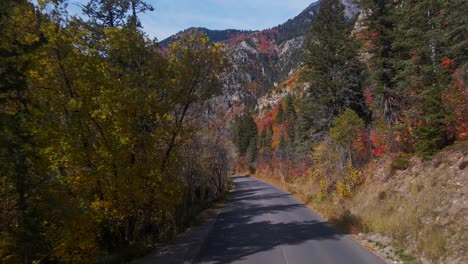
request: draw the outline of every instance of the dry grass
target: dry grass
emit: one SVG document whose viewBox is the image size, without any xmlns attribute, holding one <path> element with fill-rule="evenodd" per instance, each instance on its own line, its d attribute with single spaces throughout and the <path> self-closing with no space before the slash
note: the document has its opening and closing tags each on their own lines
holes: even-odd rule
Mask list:
<svg viewBox="0 0 468 264">
<path fill-rule="evenodd" d="M 298 179 L 290 183 L 281 182 L 278 178 L 270 175 L 266 176 L 256 174 L 255 177 L 275 185 L 291 193 L 299 200 L 306 204 L 344 232 L 353 234 L 361 232 L 372 233 L 378 233 L 393 238 L 394 248 L 405 249 L 397 252 L 397 256 L 405 263 L 413 263 L 424 260 L 430 263 L 466 263 L 467 256 L 464 251 L 468 246 L 467 241 L 463 241 L 467 236 L 463 233 L 467 226 L 463 207 L 456 209 L 452 206 L 453 201 L 466 199 L 467 172 L 465 163 L 468 163 L 466 154 L 467 144 L 453 146 L 430 161 L 424 162 L 414 158 L 407 164 L 406 156 L 404 162 L 390 158 L 369 164 L 366 170 L 366 182 L 354 193 L 352 198 L 344 200 L 332 195 L 323 199 L 316 199 L 320 187 L 309 179 Z M 419 257 L 419 261 L 407 254 L 408 252 Z"/>
<path fill-rule="evenodd" d="M 430 183 L 431 176 L 426 174 L 408 182 L 404 182 L 400 188 L 396 190 L 387 186 L 380 186 L 382 189 L 375 198 L 375 191 L 370 188 L 365 189 L 363 192 L 357 194 L 350 205 L 352 211 L 360 216 L 363 222 L 364 230 L 379 233 L 392 237 L 401 244 L 401 246 L 408 247 L 414 252 L 419 252 L 427 258 L 433 261 L 440 259 L 443 255 L 446 249 L 446 242 L 449 238 L 447 233 L 444 231 L 432 221 L 434 217 L 434 208 L 441 203 L 441 199 L 445 194 L 441 192 L 439 184 Z"/>
</svg>

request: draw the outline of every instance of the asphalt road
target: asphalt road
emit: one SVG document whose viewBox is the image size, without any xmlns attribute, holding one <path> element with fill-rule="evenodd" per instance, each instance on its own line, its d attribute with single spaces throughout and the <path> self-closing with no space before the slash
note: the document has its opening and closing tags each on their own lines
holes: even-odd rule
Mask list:
<svg viewBox="0 0 468 264">
<path fill-rule="evenodd" d="M 260 264 L 289 264 L 316 263 L 320 264 L 333 263 L 385 263 L 381 259 L 365 249 L 356 242 L 341 233 L 304 205 L 287 193 L 267 183 L 249 177 L 233 177 L 236 189 L 220 215 L 201 252 L 198 263 L 237 263 Z"/>
</svg>

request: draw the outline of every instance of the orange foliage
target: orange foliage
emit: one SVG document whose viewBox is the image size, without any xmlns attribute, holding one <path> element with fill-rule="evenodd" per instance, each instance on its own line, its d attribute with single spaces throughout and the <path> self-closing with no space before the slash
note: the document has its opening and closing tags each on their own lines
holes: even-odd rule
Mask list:
<svg viewBox="0 0 468 264">
<path fill-rule="evenodd" d="M 258 37 L 259 43 L 258 41 L 257 47 L 259 50 L 261 52 L 269 54 L 270 56 L 274 54 L 276 50 L 275 47 L 276 47 L 274 42 L 273 41 L 273 40 L 278 33 L 278 31 L 276 30 L 266 30 L 258 33 Z"/>
<path fill-rule="evenodd" d="M 299 77 L 295 76 L 286 81 L 286 86 L 289 86 L 296 82 L 298 79 L 298 78 Z"/>
<path fill-rule="evenodd" d="M 235 168 L 237 173 L 244 173 L 248 171 L 249 169 L 249 164 L 246 157 L 242 157 L 242 156 L 238 158 L 237 163 Z"/>
<path fill-rule="evenodd" d="M 368 106 L 370 106 L 374 100 L 372 93 L 372 91 L 370 87 L 369 87 L 364 90 L 365 101 Z"/>
<path fill-rule="evenodd" d="M 386 153 L 387 151 L 386 143 L 387 141 L 386 135 L 382 133 L 378 133 L 377 131 L 373 130 L 370 134 L 370 140 L 372 144 L 372 154 L 377 157 L 379 157 Z"/>
<path fill-rule="evenodd" d="M 444 59 L 442 62 L 442 65 L 445 70 L 449 70 L 455 66 L 455 62 L 449 58 L 446 58 L 448 59 Z"/>
<path fill-rule="evenodd" d="M 370 139 L 369 134 L 367 129 L 362 129 L 364 130 L 360 131 L 358 135 L 354 141 L 353 140 L 352 147 L 353 151 L 357 154 L 357 158 L 360 160 L 368 160 L 370 157 L 370 153 L 369 149 L 371 148 L 372 143 Z"/>
<path fill-rule="evenodd" d="M 452 106 L 451 111 L 451 115 L 453 118 L 452 126 L 449 129 L 449 135 L 458 140 L 464 140 L 468 139 L 468 109 L 467 105 L 468 91 L 464 82 L 463 71 L 460 67 L 453 72 L 452 77 L 455 81 L 451 88 L 449 92 L 444 95 L 444 99 L 448 104 Z"/>
</svg>

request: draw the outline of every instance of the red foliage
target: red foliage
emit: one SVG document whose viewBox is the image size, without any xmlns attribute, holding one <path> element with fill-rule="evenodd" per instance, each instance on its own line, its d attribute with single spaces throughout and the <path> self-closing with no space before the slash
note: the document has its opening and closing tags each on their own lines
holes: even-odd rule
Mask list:
<svg viewBox="0 0 468 264">
<path fill-rule="evenodd" d="M 424 90 L 424 88 L 420 87 L 416 88 L 410 90 L 410 95 L 412 96 L 422 93 Z"/>
<path fill-rule="evenodd" d="M 462 69 L 458 68 L 453 72 L 452 77 L 454 81 L 449 90 L 444 95 L 444 100 L 451 112 L 452 120 L 453 120 L 448 128 L 449 136 L 457 140 L 464 140 L 468 139 L 468 90 L 464 81 L 464 74 Z"/>
<path fill-rule="evenodd" d="M 289 86 L 297 81 L 299 79 L 296 77 L 294 77 L 290 79 L 285 83 L 287 87 L 288 86 Z"/>
<path fill-rule="evenodd" d="M 450 64 L 451 64 L 452 60 L 448 58 L 442 61 L 442 65 L 446 66 Z"/>
<path fill-rule="evenodd" d="M 378 157 L 381 156 L 386 153 L 387 148 L 386 147 L 386 137 L 384 134 L 378 133 L 375 131 L 371 131 L 370 136 L 370 140 L 372 144 L 372 151 L 373 155 Z"/>
<path fill-rule="evenodd" d="M 373 32 L 372 34 L 371 32 L 371 37 L 375 38 L 375 37 L 379 36 L 379 32 Z"/>
<path fill-rule="evenodd" d="M 373 148 L 372 150 L 372 154 L 377 157 L 379 157 L 383 155 L 384 153 L 385 155 L 385 149 L 383 147 L 379 147 L 377 148 Z"/>
<path fill-rule="evenodd" d="M 417 54 L 416 54 L 412 56 L 411 59 L 413 61 L 418 61 L 420 58 L 421 57 Z"/>
<path fill-rule="evenodd" d="M 235 45 L 243 40 L 248 39 L 251 35 L 252 34 L 241 33 L 227 40 L 222 42 L 223 43 L 227 45 L 227 46 L 231 48 Z"/>
<path fill-rule="evenodd" d="M 442 60 L 442 67 L 446 70 L 454 69 L 452 68 L 455 67 L 455 62 L 449 58 Z"/>
<path fill-rule="evenodd" d="M 244 157 L 239 157 L 239 159 L 237 161 L 236 168 L 236 172 L 243 173 L 249 170 L 249 165 L 247 159 Z"/>
<path fill-rule="evenodd" d="M 271 56 L 274 55 L 275 49 L 275 45 L 273 42 L 273 38 L 275 34 L 275 31 L 269 32 L 271 31 L 261 31 L 263 32 L 259 32 L 257 36 L 259 41 L 257 45 L 257 49 L 258 48 L 260 52 L 266 53 Z"/>
<path fill-rule="evenodd" d="M 270 113 L 266 113 L 263 118 L 259 119 L 256 120 L 257 126 L 259 130 L 259 132 L 260 134 L 262 130 L 267 128 L 274 123 L 274 120 L 273 115 L 270 111 Z"/>
<path fill-rule="evenodd" d="M 370 49 L 368 50 L 372 50 L 376 48 L 376 45 L 373 43 L 370 42 L 365 44 L 365 48 Z"/>
<path fill-rule="evenodd" d="M 370 87 L 367 87 L 364 91 L 365 101 L 368 106 L 370 106 L 372 103 L 374 99 L 372 93 L 372 91 Z"/>
</svg>

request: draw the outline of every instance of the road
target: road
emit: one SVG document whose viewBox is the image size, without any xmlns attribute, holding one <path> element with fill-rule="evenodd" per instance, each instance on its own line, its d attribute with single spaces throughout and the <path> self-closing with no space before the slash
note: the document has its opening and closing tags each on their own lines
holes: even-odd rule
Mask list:
<svg viewBox="0 0 468 264">
<path fill-rule="evenodd" d="M 198 263 L 214 263 L 279 264 L 344 263 L 348 264 L 357 263 L 386 263 L 379 258 L 348 237 L 342 234 L 316 214 L 289 194 L 267 183 L 248 177 L 233 177 L 235 185 L 235 190 L 220 215 L 201 252 Z"/>
</svg>

